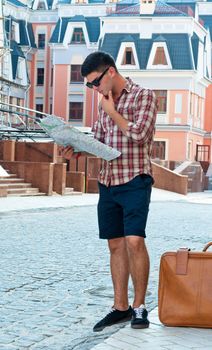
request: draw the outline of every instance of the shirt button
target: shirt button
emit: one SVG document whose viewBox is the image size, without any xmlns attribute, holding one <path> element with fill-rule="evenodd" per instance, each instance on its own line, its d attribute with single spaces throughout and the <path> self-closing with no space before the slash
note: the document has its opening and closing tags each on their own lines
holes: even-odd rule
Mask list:
<svg viewBox="0 0 212 350">
<path fill-rule="evenodd" d="M 110 130 L 111 135 L 113 132 L 113 130 Z"/>
<path fill-rule="evenodd" d="M 109 162 L 110 167 L 112 164 L 112 162 Z"/>
</svg>

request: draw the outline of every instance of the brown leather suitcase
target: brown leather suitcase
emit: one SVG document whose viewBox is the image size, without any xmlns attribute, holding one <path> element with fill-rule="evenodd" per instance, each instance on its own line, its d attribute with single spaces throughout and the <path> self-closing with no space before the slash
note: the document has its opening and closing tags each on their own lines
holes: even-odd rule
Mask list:
<svg viewBox="0 0 212 350">
<path fill-rule="evenodd" d="M 182 248 L 175 252 L 166 252 L 161 256 L 159 277 L 158 300 L 158 306 L 159 318 L 162 323 L 167 326 L 176 326 L 195 327 L 212 328 L 212 251 L 206 251 L 212 244 L 210 241 L 204 248 L 202 252 L 191 251 L 186 248 Z"/>
</svg>

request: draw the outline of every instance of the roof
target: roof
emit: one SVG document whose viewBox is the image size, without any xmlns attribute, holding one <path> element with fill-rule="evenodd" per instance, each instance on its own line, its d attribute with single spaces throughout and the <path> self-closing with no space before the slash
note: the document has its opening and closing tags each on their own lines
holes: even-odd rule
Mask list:
<svg viewBox="0 0 212 350">
<path fill-rule="evenodd" d="M 61 21 L 59 19 L 54 30 L 51 38 L 49 42 L 52 43 L 61 43 L 63 42 L 67 27 L 69 22 L 84 22 L 86 26 L 87 29 L 90 42 L 97 42 L 99 37 L 100 31 L 100 19 L 97 17 L 85 17 L 81 15 L 77 15 L 72 17 L 62 18 Z"/>
<path fill-rule="evenodd" d="M 106 0 L 88 0 L 88 4 L 92 4 L 105 3 Z M 71 4 L 72 2 L 72 0 L 58 0 L 58 4 Z"/>
<path fill-rule="evenodd" d="M 10 3 L 16 6 L 23 7 L 27 7 L 27 5 L 23 4 L 21 1 L 17 0 L 6 0 L 6 2 Z"/>
<path fill-rule="evenodd" d="M 157 0 L 154 13 L 149 15 L 140 13 L 140 4 L 137 0 L 137 3 L 134 3 L 134 5 L 127 6 L 128 4 L 123 2 L 119 3 L 117 3 L 116 10 L 117 11 L 113 14 L 108 15 L 111 16 L 139 16 L 148 16 L 152 17 L 157 16 L 188 16 L 183 12 L 181 11 L 176 8 L 169 5 L 165 2 L 161 0 Z"/>
<path fill-rule="evenodd" d="M 199 41 L 200 41 L 198 36 L 194 33 L 191 39 L 191 43 L 193 52 L 194 63 L 195 65 L 195 69 L 197 69 L 198 54 L 199 46 Z"/>
<path fill-rule="evenodd" d="M 18 61 L 19 57 L 24 58 L 25 58 L 24 53 L 22 51 L 20 46 L 13 40 L 11 40 L 10 44 L 11 52 L 12 68 L 13 79 L 17 78 L 16 77 L 16 73 L 17 71 Z"/>
<path fill-rule="evenodd" d="M 203 22 L 204 27 L 209 29 L 210 33 L 211 40 L 212 42 L 212 14 L 210 15 L 200 15 L 200 18 L 203 20 L 204 24 Z"/>
<path fill-rule="evenodd" d="M 191 52 L 189 42 L 189 36 L 186 34 L 163 34 L 163 38 L 161 35 L 154 33 L 151 39 L 141 39 L 137 33 L 135 33 L 130 35 L 133 39 L 137 53 L 140 69 L 146 69 L 151 49 L 154 42 L 162 40 L 166 42 L 170 57 L 172 65 L 172 69 L 179 70 L 190 70 L 194 69 L 192 62 L 192 58 L 193 52 Z M 107 52 L 111 54 L 116 61 L 121 44 L 126 40 L 124 38 L 128 36 L 127 32 L 122 34 L 106 34 L 102 43 L 99 49 Z M 194 53 L 197 54 L 197 52 Z"/>
<path fill-rule="evenodd" d="M 34 48 L 36 48 L 34 34 L 31 23 L 27 22 L 27 26 L 25 20 L 19 20 L 14 18 L 10 16 L 6 17 L 5 18 L 5 29 L 7 33 L 7 38 L 9 39 L 10 36 L 9 33 L 11 30 L 11 26 L 10 28 L 11 22 L 14 22 L 19 24 L 19 26 L 20 41 L 19 45 L 24 46 L 30 46 Z"/>
<path fill-rule="evenodd" d="M 94 3 L 93 4 L 101 3 L 105 3 L 105 0 L 88 0 L 88 3 L 90 4 Z"/>
<path fill-rule="evenodd" d="M 72 0 L 58 0 L 58 2 L 56 3 L 61 4 L 71 4 Z"/>
<path fill-rule="evenodd" d="M 49 9 L 53 8 L 52 7 L 53 0 L 47 0 L 48 8 Z"/>
</svg>

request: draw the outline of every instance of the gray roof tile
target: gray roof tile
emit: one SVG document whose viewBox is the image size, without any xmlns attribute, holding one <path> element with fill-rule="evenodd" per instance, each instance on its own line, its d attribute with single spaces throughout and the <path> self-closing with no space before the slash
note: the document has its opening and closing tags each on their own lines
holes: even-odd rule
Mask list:
<svg viewBox="0 0 212 350">
<path fill-rule="evenodd" d="M 212 14 L 210 15 L 201 15 L 200 17 L 203 21 L 203 23 L 204 27 L 209 29 L 210 33 L 211 40 L 212 42 Z"/>
<path fill-rule="evenodd" d="M 192 58 L 192 52 L 190 51 L 189 38 L 188 34 L 162 34 L 166 42 L 170 57 L 173 69 L 180 70 L 188 70 L 193 69 Z M 130 34 L 134 41 L 139 61 L 140 69 L 146 69 L 148 60 L 153 43 L 158 40 L 155 39 L 159 37 L 159 41 L 161 41 L 161 37 L 157 34 L 153 34 L 152 39 L 140 39 L 138 34 Z M 127 34 L 126 32 L 122 34 L 106 34 L 100 48 L 102 50 L 110 53 L 114 58 L 116 60 L 120 46 Z"/>
<path fill-rule="evenodd" d="M 117 11 L 113 14 L 108 15 L 111 16 L 128 16 L 126 15 L 133 16 L 139 16 L 137 15 L 144 16 L 154 16 L 186 16 L 188 15 L 181 11 L 176 8 L 169 5 L 165 2 L 161 0 L 158 0 L 156 4 L 154 13 L 150 15 L 145 15 L 147 14 L 142 15 L 142 12 L 140 15 L 140 3 L 137 1 L 134 5 L 128 6 L 127 5 L 123 6 L 123 3 L 117 3 L 116 10 Z"/>
<path fill-rule="evenodd" d="M 50 40 L 50 43 L 62 43 L 64 38 L 68 23 L 71 22 L 85 22 L 87 29 L 89 38 L 91 42 L 97 42 L 99 37 L 100 29 L 100 19 L 97 17 L 85 17 L 81 15 L 77 15 L 72 17 L 62 18 L 62 22 L 61 24 L 59 19 L 54 30 L 52 36 Z"/>
</svg>

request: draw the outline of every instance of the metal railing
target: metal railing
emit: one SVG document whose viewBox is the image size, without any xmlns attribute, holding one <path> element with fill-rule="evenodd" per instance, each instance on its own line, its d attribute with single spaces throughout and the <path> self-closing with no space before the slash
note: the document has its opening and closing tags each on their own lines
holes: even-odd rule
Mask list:
<svg viewBox="0 0 212 350">
<path fill-rule="evenodd" d="M 14 139 L 18 140 L 23 139 L 29 139 L 33 141 L 45 139 L 51 141 L 50 137 L 47 134 L 44 130 L 40 127 L 39 122 L 43 117 L 49 116 L 49 114 L 32 109 L 0 101 L 0 139 Z"/>
</svg>

